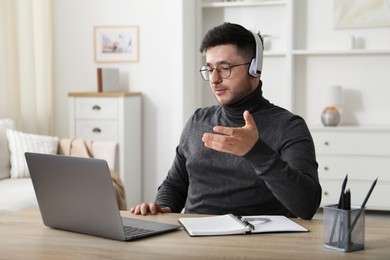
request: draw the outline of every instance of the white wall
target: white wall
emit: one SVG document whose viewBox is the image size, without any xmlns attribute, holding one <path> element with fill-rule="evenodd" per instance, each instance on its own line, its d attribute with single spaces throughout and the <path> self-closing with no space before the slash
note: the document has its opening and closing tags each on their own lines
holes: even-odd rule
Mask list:
<svg viewBox="0 0 390 260">
<path fill-rule="evenodd" d="M 53 4 L 54 14 L 54 25 L 55 107 L 55 134 L 61 137 L 68 137 L 68 103 L 67 96 L 68 92 L 96 91 L 97 87 L 96 67 L 118 67 L 121 72 L 121 86 L 124 91 L 143 92 L 143 196 L 145 201 L 153 200 L 158 186 L 165 177 L 171 165 L 183 125 L 195 106 L 194 94 L 194 73 L 188 70 L 193 68 L 195 43 L 194 39 L 195 35 L 190 30 L 195 30 L 193 19 L 193 1 L 177 0 L 168 0 L 164 1 L 156 0 L 54 0 Z M 115 63 L 95 64 L 93 53 L 93 28 L 98 25 L 138 25 L 140 34 L 140 57 L 139 62 L 129 63 Z"/>
</svg>

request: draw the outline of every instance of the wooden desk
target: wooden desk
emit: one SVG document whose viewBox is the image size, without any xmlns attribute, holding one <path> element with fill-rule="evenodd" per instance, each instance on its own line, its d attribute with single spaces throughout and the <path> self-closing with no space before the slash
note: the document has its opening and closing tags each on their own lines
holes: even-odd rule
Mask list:
<svg viewBox="0 0 390 260">
<path fill-rule="evenodd" d="M 190 237 L 183 229 L 169 233 L 130 242 L 123 242 L 53 229 L 44 226 L 37 208 L 27 210 L 0 217 L 0 259 L 121 259 L 227 259 L 252 259 L 256 258 L 279 259 L 335 259 L 339 258 L 350 259 L 390 259 L 390 220 L 374 220 L 366 221 L 366 227 L 365 250 L 348 253 L 337 252 L 323 248 L 322 220 L 316 219 L 309 221 L 297 219 L 296 221 L 311 231 L 307 233 L 282 233 L 247 235 L 211 237 Z M 155 216 L 138 216 L 139 218 L 168 223 L 176 223 L 181 214 L 164 214 Z M 127 212 L 122 213 L 126 215 L 131 215 Z"/>
</svg>

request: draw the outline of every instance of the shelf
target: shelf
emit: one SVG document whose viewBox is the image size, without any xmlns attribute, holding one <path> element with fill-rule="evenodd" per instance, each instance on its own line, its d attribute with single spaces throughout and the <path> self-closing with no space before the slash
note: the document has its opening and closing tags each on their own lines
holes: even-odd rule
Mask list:
<svg viewBox="0 0 390 260">
<path fill-rule="evenodd" d="M 70 97 L 116 97 L 135 96 L 139 96 L 142 94 L 139 92 L 69 92 L 68 95 Z"/>
<path fill-rule="evenodd" d="M 286 56 L 286 53 L 285 52 L 271 51 L 264 51 L 264 57 L 282 57 Z"/>
<path fill-rule="evenodd" d="M 223 2 L 203 3 L 202 6 L 204 8 L 215 8 L 234 7 L 244 7 L 263 6 L 269 6 L 286 5 L 286 1 L 284 0 L 266 0 L 262 1 L 241 1 Z"/>
<path fill-rule="evenodd" d="M 282 51 L 264 51 L 263 53 L 264 57 L 285 57 L 286 55 L 286 53 Z M 206 57 L 205 53 L 203 53 L 200 55 L 204 58 Z"/>
<path fill-rule="evenodd" d="M 336 132 L 346 132 L 350 133 L 355 132 L 362 132 L 366 131 L 379 132 L 389 132 L 390 130 L 390 125 L 381 125 L 377 124 L 379 125 L 342 125 L 335 127 L 326 127 L 322 125 L 309 125 L 309 129 L 312 131 L 317 131 Z"/>
<path fill-rule="evenodd" d="M 336 55 L 381 55 L 385 54 L 386 55 L 390 54 L 390 49 L 365 50 L 363 49 L 358 49 L 354 50 L 293 50 L 292 53 L 293 55 L 310 56 L 317 56 Z"/>
</svg>

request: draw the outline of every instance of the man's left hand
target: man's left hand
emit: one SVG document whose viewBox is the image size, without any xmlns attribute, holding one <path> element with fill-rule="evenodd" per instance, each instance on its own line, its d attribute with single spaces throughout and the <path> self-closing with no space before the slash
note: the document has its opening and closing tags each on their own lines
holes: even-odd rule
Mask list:
<svg viewBox="0 0 390 260">
<path fill-rule="evenodd" d="M 245 122 L 245 126 L 241 127 L 232 127 L 214 126 L 213 131 L 219 134 L 204 133 L 202 140 L 204 143 L 205 147 L 216 150 L 217 151 L 234 154 L 240 156 L 242 156 L 249 152 L 258 140 L 259 136 L 257 128 L 255 123 L 252 117 L 248 111 L 245 111 L 243 115 Z"/>
</svg>

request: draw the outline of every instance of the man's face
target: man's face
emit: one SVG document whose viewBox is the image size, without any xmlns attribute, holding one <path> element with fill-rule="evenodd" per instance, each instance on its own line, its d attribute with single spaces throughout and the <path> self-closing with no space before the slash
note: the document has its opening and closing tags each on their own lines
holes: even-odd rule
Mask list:
<svg viewBox="0 0 390 260">
<path fill-rule="evenodd" d="M 210 77 L 210 86 L 219 104 L 224 105 L 231 105 L 241 100 L 255 90 L 258 84 L 258 79 L 251 76 L 248 73 L 249 64 L 240 66 L 232 67 L 230 76 L 228 78 L 224 79 L 220 76 L 215 68 L 220 64 L 228 64 L 233 65 L 249 63 L 251 60 L 243 60 L 243 58 L 237 54 L 237 49 L 235 45 L 229 44 L 225 45 L 220 45 L 206 49 L 206 63 L 210 68 L 214 69 Z"/>
</svg>

